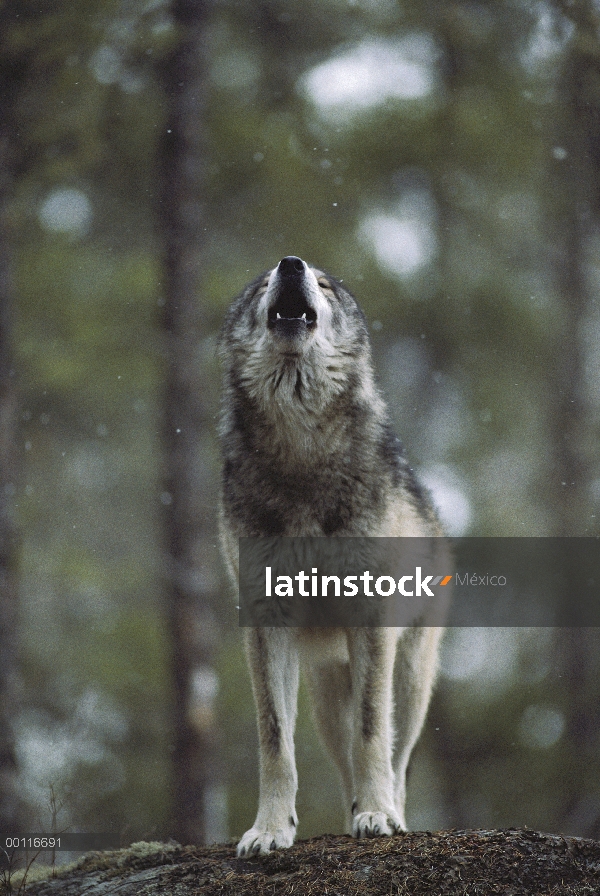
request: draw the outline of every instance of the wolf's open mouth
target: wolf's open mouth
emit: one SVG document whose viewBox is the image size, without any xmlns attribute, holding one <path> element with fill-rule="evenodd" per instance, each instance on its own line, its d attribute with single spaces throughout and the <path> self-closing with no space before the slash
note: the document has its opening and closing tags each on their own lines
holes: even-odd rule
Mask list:
<svg viewBox="0 0 600 896">
<path fill-rule="evenodd" d="M 288 322 L 304 324 L 309 329 L 316 324 L 317 316 L 315 309 L 310 306 L 301 291 L 288 288 L 268 310 L 268 328 L 273 328 L 280 324 L 283 329 Z"/>
</svg>

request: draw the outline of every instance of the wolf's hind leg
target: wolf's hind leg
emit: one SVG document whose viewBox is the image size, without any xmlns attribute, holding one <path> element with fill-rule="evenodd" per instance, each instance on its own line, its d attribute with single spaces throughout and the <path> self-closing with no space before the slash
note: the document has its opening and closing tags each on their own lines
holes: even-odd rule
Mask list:
<svg viewBox="0 0 600 896">
<path fill-rule="evenodd" d="M 305 670 L 305 674 L 316 724 L 323 743 L 335 763 L 341 779 L 345 810 L 347 814 L 346 825 L 349 834 L 352 826 L 351 807 L 353 792 L 351 753 L 353 727 L 352 722 L 352 695 L 349 663 L 342 661 L 332 661 L 324 664 L 308 664 Z"/>
<path fill-rule="evenodd" d="M 423 727 L 437 670 L 438 648 L 443 629 L 435 627 L 412 627 L 404 630 L 398 643 L 395 672 L 395 681 L 397 712 L 396 718 L 395 769 L 395 803 L 398 814 L 404 820 L 406 792 L 406 771 L 412 751 Z"/>
<path fill-rule="evenodd" d="M 256 819 L 252 828 L 245 833 L 238 844 L 238 855 L 265 854 L 274 849 L 290 846 L 294 841 L 297 824 L 295 805 L 297 778 L 294 751 L 294 732 L 297 709 L 298 675 L 298 654 L 294 636 L 289 629 L 255 628 L 247 631 L 245 642 L 257 712 L 260 761 L 259 769 L 260 779 L 259 805 Z"/>
</svg>

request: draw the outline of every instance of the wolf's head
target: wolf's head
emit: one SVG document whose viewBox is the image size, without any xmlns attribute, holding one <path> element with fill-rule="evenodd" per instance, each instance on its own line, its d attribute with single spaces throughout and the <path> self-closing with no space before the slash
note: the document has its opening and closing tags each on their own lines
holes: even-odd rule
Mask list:
<svg viewBox="0 0 600 896">
<path fill-rule="evenodd" d="M 222 331 L 221 348 L 230 385 L 242 389 L 265 413 L 284 412 L 291 423 L 295 418 L 299 424 L 302 414 L 318 415 L 344 393 L 353 392 L 355 400 L 377 402 L 379 398 L 374 387 L 367 327 L 364 315 L 353 297 L 338 281 L 295 256 L 286 256 L 274 269 L 263 274 L 249 284 L 231 306 Z"/>
</svg>

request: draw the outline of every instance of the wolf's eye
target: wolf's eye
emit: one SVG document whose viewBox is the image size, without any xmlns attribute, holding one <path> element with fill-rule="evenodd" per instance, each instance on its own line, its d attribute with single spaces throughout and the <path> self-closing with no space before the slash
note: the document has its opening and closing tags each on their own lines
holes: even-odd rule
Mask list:
<svg viewBox="0 0 600 896">
<path fill-rule="evenodd" d="M 331 286 L 328 280 L 324 278 L 319 278 L 317 282 L 318 282 L 318 285 L 324 289 L 331 289 Z"/>
</svg>

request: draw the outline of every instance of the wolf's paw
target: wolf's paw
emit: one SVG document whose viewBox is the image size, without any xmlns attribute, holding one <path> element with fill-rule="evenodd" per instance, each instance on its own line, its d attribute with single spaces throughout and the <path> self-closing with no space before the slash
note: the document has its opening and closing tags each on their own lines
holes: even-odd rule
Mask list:
<svg viewBox="0 0 600 896">
<path fill-rule="evenodd" d="M 271 831 L 265 831 L 258 828 L 254 827 L 247 831 L 242 837 L 237 846 L 237 857 L 261 855 L 265 855 L 274 850 L 289 847 L 293 844 L 295 835 L 295 825 L 290 824 L 285 830 L 281 828 Z"/>
<path fill-rule="evenodd" d="M 391 836 L 404 830 L 404 827 L 400 818 L 396 813 L 390 813 L 381 811 L 371 812 L 365 811 L 354 815 L 352 827 L 353 836 L 360 839 L 361 838 L 383 836 Z"/>
</svg>

